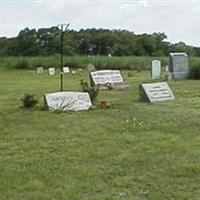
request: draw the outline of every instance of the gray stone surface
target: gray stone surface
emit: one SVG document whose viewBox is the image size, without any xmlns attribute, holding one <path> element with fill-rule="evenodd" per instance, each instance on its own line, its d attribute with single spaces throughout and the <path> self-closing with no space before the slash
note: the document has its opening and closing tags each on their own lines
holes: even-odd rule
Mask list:
<svg viewBox="0 0 200 200">
<path fill-rule="evenodd" d="M 153 60 L 152 62 L 151 73 L 151 77 L 153 80 L 158 79 L 162 78 L 161 77 L 161 62 L 158 60 Z"/>
<path fill-rule="evenodd" d="M 159 83 L 151 83 L 141 84 L 140 87 L 140 94 L 142 99 L 146 101 L 153 102 L 157 102 L 170 101 L 175 99 L 173 93 L 166 82 L 161 82 Z"/>
<path fill-rule="evenodd" d="M 172 74 L 173 79 L 187 79 L 189 76 L 189 68 L 188 57 L 186 53 L 170 53 L 170 65 L 169 70 Z"/>
<path fill-rule="evenodd" d="M 96 69 L 94 65 L 92 64 L 88 64 L 87 67 L 86 67 L 89 72 L 95 71 Z"/>
<path fill-rule="evenodd" d="M 84 92 L 58 92 L 54 93 L 49 93 L 44 95 L 45 104 L 48 108 L 50 110 L 56 110 L 65 111 L 69 110 L 70 111 L 79 111 L 88 110 L 92 105 L 90 98 L 88 93 Z"/>
</svg>

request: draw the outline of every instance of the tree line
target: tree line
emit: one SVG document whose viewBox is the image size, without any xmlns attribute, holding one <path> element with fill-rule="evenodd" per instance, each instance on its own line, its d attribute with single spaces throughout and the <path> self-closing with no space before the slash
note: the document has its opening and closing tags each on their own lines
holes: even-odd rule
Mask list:
<svg viewBox="0 0 200 200">
<path fill-rule="evenodd" d="M 64 54 L 69 56 L 78 55 L 85 55 L 89 56 L 98 55 L 129 56 L 167 56 L 171 52 L 180 52 L 184 51 L 190 56 L 200 56 L 200 48 L 187 45 L 183 42 L 173 44 L 169 42 L 166 42 L 167 36 L 165 33 L 141 34 L 136 34 L 132 32 L 125 30 L 120 30 L 98 29 L 93 28 L 91 29 L 82 29 L 78 31 L 73 30 L 69 30 L 65 32 L 63 44 L 64 44 Z M 61 49 L 60 35 L 61 33 L 58 27 L 53 27 L 49 28 L 40 28 L 39 30 L 26 28 L 20 31 L 17 37 L 10 38 L 2 37 L 0 39 L 0 56 L 47 56 L 55 54 L 60 53 Z"/>
</svg>

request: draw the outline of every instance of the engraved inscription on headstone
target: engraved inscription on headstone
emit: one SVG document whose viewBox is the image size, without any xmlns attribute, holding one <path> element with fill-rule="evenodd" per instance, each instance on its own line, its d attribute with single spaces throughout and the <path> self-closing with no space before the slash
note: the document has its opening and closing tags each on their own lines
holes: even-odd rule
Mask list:
<svg viewBox="0 0 200 200">
<path fill-rule="evenodd" d="M 171 90 L 166 82 L 162 82 L 158 83 L 153 83 L 141 84 L 139 88 L 140 90 L 140 95 L 143 100 L 151 102 L 160 102 L 174 100 L 175 98 L 172 91 Z"/>
<path fill-rule="evenodd" d="M 44 72 L 43 67 L 37 67 L 37 74 L 43 74 Z"/>
<path fill-rule="evenodd" d="M 91 85 L 96 86 L 97 86 L 101 89 L 108 89 L 109 86 L 116 89 L 123 89 L 127 87 L 128 86 L 124 84 L 123 79 L 119 70 L 98 70 L 100 71 L 95 71 L 90 73 L 90 77 Z"/>
<path fill-rule="evenodd" d="M 153 80 L 158 79 L 160 79 L 161 75 L 161 62 L 158 60 L 154 60 L 152 61 L 151 76 Z"/>
<path fill-rule="evenodd" d="M 47 69 L 49 70 L 49 75 L 52 75 L 50 76 L 55 75 L 55 68 L 51 68 Z"/>
<path fill-rule="evenodd" d="M 169 70 L 172 74 L 173 79 L 185 79 L 189 77 L 189 68 L 188 57 L 186 53 L 170 53 L 170 66 Z"/>
<path fill-rule="evenodd" d="M 48 110 L 53 110 L 68 111 L 66 110 L 73 111 L 79 111 L 88 110 L 92 105 L 90 98 L 88 93 L 84 92 L 57 92 L 55 93 L 49 93 L 44 95 L 44 98 L 46 106 L 50 109 Z"/>
<path fill-rule="evenodd" d="M 65 73 L 69 73 L 70 71 L 69 72 L 69 67 L 63 67 L 63 72 Z"/>
</svg>

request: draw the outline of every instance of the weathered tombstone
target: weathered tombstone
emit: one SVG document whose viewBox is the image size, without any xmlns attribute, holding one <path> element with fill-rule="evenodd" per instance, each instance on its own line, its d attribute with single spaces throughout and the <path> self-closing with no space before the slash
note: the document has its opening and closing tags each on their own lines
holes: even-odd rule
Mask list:
<svg viewBox="0 0 200 200">
<path fill-rule="evenodd" d="M 94 65 L 92 64 L 88 64 L 87 66 L 87 70 L 90 72 L 95 71 L 96 70 Z"/>
<path fill-rule="evenodd" d="M 50 110 L 57 111 L 55 110 L 62 111 L 79 111 L 88 110 L 92 105 L 89 95 L 87 92 L 57 92 L 55 93 L 49 93 L 44 95 L 44 100 L 45 104 L 49 110 Z"/>
<path fill-rule="evenodd" d="M 63 67 L 63 72 L 65 73 L 69 73 L 70 71 L 69 72 L 69 67 Z"/>
<path fill-rule="evenodd" d="M 100 71 L 96 71 L 90 72 L 90 83 L 92 86 L 96 86 L 100 88 L 98 89 L 124 89 L 128 87 L 128 85 L 124 84 L 123 79 L 119 70 L 98 70 Z"/>
<path fill-rule="evenodd" d="M 151 76 L 153 80 L 158 79 L 160 79 L 161 75 L 161 62 L 158 60 L 153 60 L 152 63 L 151 72 Z"/>
<path fill-rule="evenodd" d="M 185 79 L 189 77 L 189 68 L 188 57 L 186 53 L 171 53 L 169 54 L 170 56 L 170 65 L 169 70 L 172 74 L 173 79 Z"/>
<path fill-rule="evenodd" d="M 37 74 L 43 74 L 44 72 L 43 67 L 37 67 Z"/>
<path fill-rule="evenodd" d="M 169 66 L 167 65 L 165 65 L 164 69 L 166 74 L 167 73 L 169 72 Z"/>
<path fill-rule="evenodd" d="M 140 84 L 139 89 L 141 99 L 145 101 L 154 102 L 160 102 L 174 100 L 175 98 L 172 91 L 171 90 L 166 82 L 161 82 L 159 83 L 152 83 Z"/>
<path fill-rule="evenodd" d="M 53 76 L 54 74 L 55 76 L 55 68 L 50 68 L 48 69 L 49 71 L 49 75 Z"/>
</svg>

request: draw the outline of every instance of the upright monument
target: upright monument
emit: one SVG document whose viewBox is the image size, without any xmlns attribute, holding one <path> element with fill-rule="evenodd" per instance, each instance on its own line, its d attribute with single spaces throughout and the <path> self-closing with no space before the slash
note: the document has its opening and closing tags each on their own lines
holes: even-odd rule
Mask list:
<svg viewBox="0 0 200 200">
<path fill-rule="evenodd" d="M 189 76 L 189 68 L 188 57 L 186 53 L 171 53 L 169 55 L 170 59 L 169 72 L 172 74 L 172 78 L 175 79 L 187 79 Z"/>
</svg>

